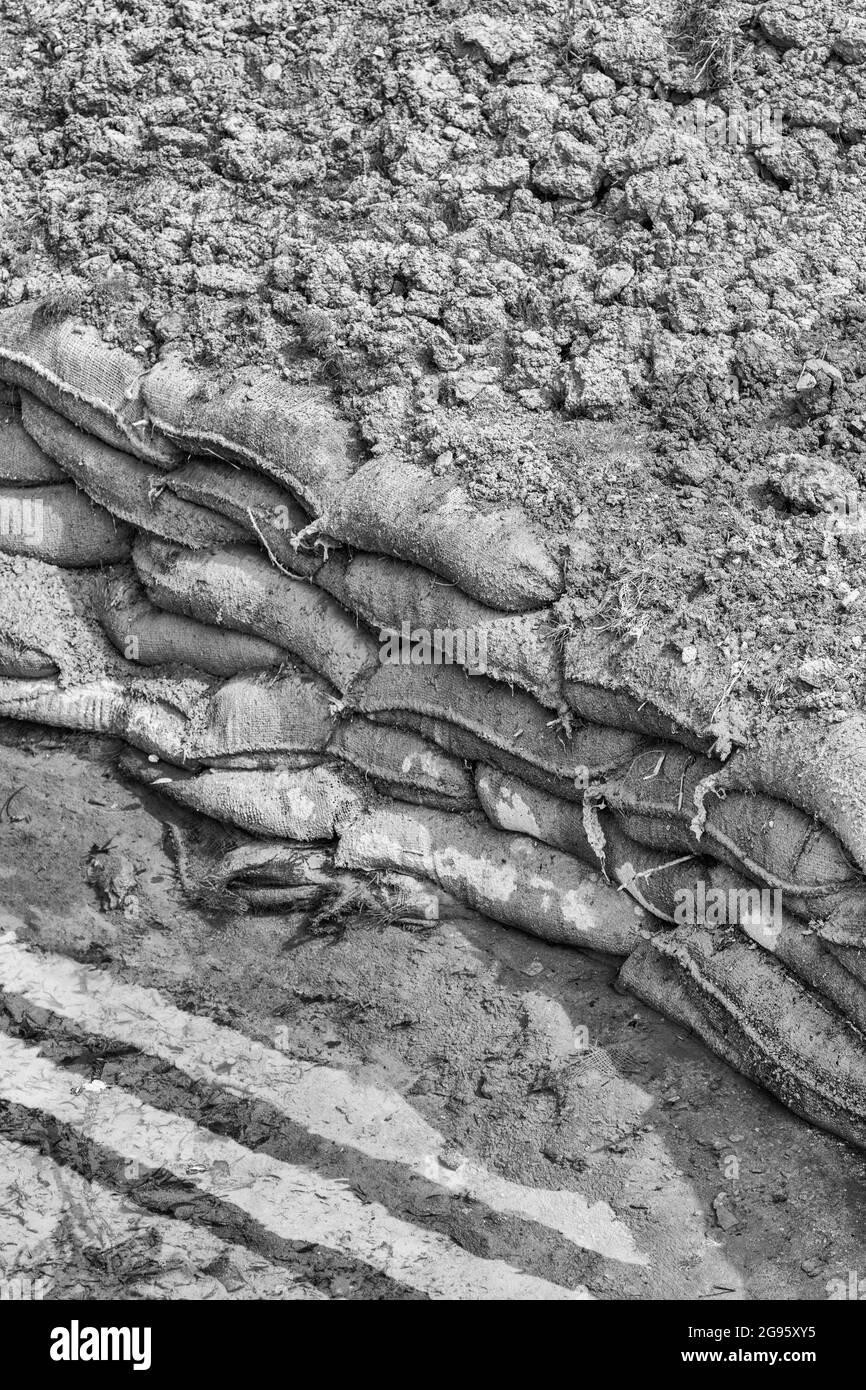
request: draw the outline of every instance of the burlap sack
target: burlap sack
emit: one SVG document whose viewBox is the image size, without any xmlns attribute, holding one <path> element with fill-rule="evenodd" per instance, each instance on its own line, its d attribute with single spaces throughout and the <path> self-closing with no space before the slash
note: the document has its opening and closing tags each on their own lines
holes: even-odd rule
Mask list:
<svg viewBox="0 0 866 1390">
<path fill-rule="evenodd" d="M 158 435 L 148 420 L 140 390 L 141 362 L 133 355 L 107 345 L 92 328 L 72 319 L 57 319 L 48 300 L 26 302 L 0 312 L 0 378 L 26 390 L 78 426 L 119 449 L 123 449 L 161 467 L 171 467 L 178 459 L 177 451 L 168 440 Z"/>
<path fill-rule="evenodd" d="M 132 568 L 123 567 L 102 578 L 95 588 L 94 603 L 98 618 L 117 650 L 129 661 L 152 666 L 178 664 L 227 678 L 240 672 L 278 666 L 289 658 L 284 650 L 261 638 L 222 630 L 186 617 L 163 612 L 151 604 Z"/>
<path fill-rule="evenodd" d="M 449 580 L 483 603 L 496 610 L 521 611 L 542 607 L 556 599 L 562 591 L 563 579 L 557 544 L 544 537 L 518 509 L 484 506 L 473 501 L 454 480 L 440 477 L 396 458 L 380 458 L 365 464 L 337 495 L 324 521 L 329 535 L 360 550 L 391 556 L 418 564 Z"/>
<path fill-rule="evenodd" d="M 24 428 L 21 420 L 20 411 L 17 407 L 13 410 L 0 406 L 0 483 L 9 483 L 26 486 L 66 481 L 66 475 L 60 467 L 41 450 Z"/>
<path fill-rule="evenodd" d="M 550 610 L 517 614 L 500 614 L 422 567 L 372 554 L 332 557 L 316 571 L 315 581 L 348 609 L 365 620 L 381 636 L 383 630 L 398 632 L 406 662 L 410 661 L 413 647 L 427 635 L 450 662 L 485 673 L 492 679 L 522 688 L 550 709 L 562 709 L 565 700 L 555 622 Z"/>
<path fill-rule="evenodd" d="M 307 582 L 284 575 L 256 548 L 242 545 L 200 553 L 141 537 L 134 546 L 133 562 L 150 599 L 161 609 L 182 613 L 206 623 L 261 636 L 295 654 L 344 694 L 377 660 L 377 647 L 337 602 Z"/>
<path fill-rule="evenodd" d="M 387 804 L 369 810 L 341 830 L 337 858 L 338 865 L 368 872 L 393 870 L 420 875 L 490 918 L 555 943 L 595 949 L 621 955 L 630 952 L 639 938 L 640 922 L 631 904 L 575 859 L 548 849 L 528 837 L 503 834 L 491 828 L 483 816 L 462 815 L 422 808 Z"/>
<path fill-rule="evenodd" d="M 644 745 L 638 736 L 588 724 L 574 729 L 570 736 L 545 709 L 529 696 L 482 677 L 471 677 L 455 666 L 406 666 L 383 664 L 358 694 L 359 710 L 375 720 L 414 729 L 456 757 L 490 763 L 567 798 L 580 801 L 588 779 L 602 777 Z"/>
<path fill-rule="evenodd" d="M 620 971 L 620 982 L 636 996 L 698 1034 L 710 1048 L 741 1073 L 760 1084 L 802 1117 L 861 1147 L 866 1147 L 866 1045 L 861 1034 L 832 1008 L 804 986 L 770 954 L 743 940 L 736 930 L 714 931 L 698 927 L 681 927 L 640 942 Z"/>
<path fill-rule="evenodd" d="M 326 394 L 314 388 L 289 385 L 270 373 L 256 369 L 224 377 L 190 369 L 174 354 L 153 367 L 143 379 L 142 389 L 149 416 L 158 427 L 194 454 L 210 455 L 258 470 L 289 489 L 316 517 L 326 510 L 331 500 L 348 483 L 356 451 L 350 430 L 339 418 Z"/>
<path fill-rule="evenodd" d="M 313 575 L 323 563 L 323 549 L 292 544 L 298 533 L 305 529 L 310 520 L 290 493 L 267 478 L 248 469 L 213 460 L 195 459 L 166 476 L 166 488 L 181 498 L 220 513 L 245 530 L 248 539 L 259 543 L 277 567 L 304 578 Z"/>
<path fill-rule="evenodd" d="M 235 826 L 251 834 L 306 842 L 332 839 L 346 821 L 360 813 L 365 803 L 361 783 L 348 773 L 326 765 L 297 770 L 281 769 L 272 771 L 211 769 L 195 774 L 164 764 L 155 764 L 131 752 L 122 755 L 121 770 L 188 809 Z"/>
<path fill-rule="evenodd" d="M 375 724 L 357 716 L 338 725 L 328 745 L 328 752 L 332 757 L 346 762 L 372 780 L 374 786 L 385 795 L 446 810 L 469 810 L 477 806 L 472 774 L 462 762 L 445 754 L 434 744 L 411 732 Z"/>
<path fill-rule="evenodd" d="M 331 738 L 336 716 L 333 695 L 325 683 L 294 666 L 287 666 L 276 673 L 242 674 L 205 693 L 191 709 L 186 736 L 186 751 L 190 758 L 206 763 L 247 755 L 252 768 L 266 766 L 271 755 L 276 766 L 284 754 L 322 754 Z"/>
<path fill-rule="evenodd" d="M 177 541 L 193 549 L 245 540 L 245 530 L 219 514 L 181 499 L 163 488 L 164 474 L 155 474 L 151 466 L 74 427 L 64 418 L 25 392 L 22 396 L 22 417 L 25 428 L 34 440 L 89 497 L 106 508 L 113 516 L 165 539 Z"/>
<path fill-rule="evenodd" d="M 103 564 L 111 564 L 130 556 L 131 529 L 93 502 L 71 482 L 24 487 L 0 486 L 0 552 L 31 557 L 66 567 L 93 567 Z"/>
</svg>

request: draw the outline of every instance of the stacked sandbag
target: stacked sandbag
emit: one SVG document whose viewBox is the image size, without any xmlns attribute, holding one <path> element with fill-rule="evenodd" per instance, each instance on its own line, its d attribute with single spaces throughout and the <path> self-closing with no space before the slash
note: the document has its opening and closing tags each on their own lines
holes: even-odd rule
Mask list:
<svg viewBox="0 0 866 1390">
<path fill-rule="evenodd" d="M 259 549 L 250 545 L 195 551 L 140 536 L 134 547 L 133 558 L 139 577 L 152 602 L 168 612 L 180 613 L 204 623 L 214 624 L 265 638 L 284 647 L 326 678 L 341 694 L 345 694 L 365 671 L 373 670 L 377 654 L 375 643 L 336 602 L 304 580 L 279 572 Z"/>
<path fill-rule="evenodd" d="M 246 539 L 243 528 L 211 511 L 184 500 L 165 490 L 163 476 L 129 454 L 77 429 L 62 417 L 26 393 L 22 393 L 22 420 L 25 428 L 36 443 L 84 493 L 114 516 L 137 528 L 169 540 L 177 540 L 193 549 Z"/>
<path fill-rule="evenodd" d="M 366 908 L 389 920 L 429 922 L 475 912 L 553 942 L 626 956 L 622 981 L 807 1117 L 862 1145 L 866 1136 L 866 1094 L 857 1079 L 866 1013 L 866 716 L 764 718 L 757 738 L 724 670 L 707 660 L 686 663 L 650 635 L 625 643 L 608 627 L 579 622 L 564 585 L 562 538 L 545 535 L 518 510 L 476 503 L 456 480 L 381 454 L 369 461 L 325 394 L 256 369 L 236 374 L 199 372 L 172 355 L 151 368 L 55 313 L 49 301 L 0 314 L 0 551 L 0 714 L 119 739 L 124 770 L 164 804 L 183 884 L 210 907 L 337 913 Z"/>
<path fill-rule="evenodd" d="M 114 645 L 128 660 L 150 666 L 188 665 L 215 675 L 227 677 L 243 671 L 279 666 L 288 659 L 288 654 L 275 644 L 254 636 L 233 632 L 227 633 L 217 627 L 164 611 L 151 604 L 134 571 L 126 567 L 118 567 L 112 575 L 103 577 L 95 589 L 95 609 L 105 631 Z"/>
</svg>

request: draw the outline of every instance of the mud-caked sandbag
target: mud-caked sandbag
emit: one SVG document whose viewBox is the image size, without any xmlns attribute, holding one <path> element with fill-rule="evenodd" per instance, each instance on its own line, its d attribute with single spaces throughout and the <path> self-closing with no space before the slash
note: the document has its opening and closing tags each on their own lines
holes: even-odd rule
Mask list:
<svg viewBox="0 0 866 1390">
<path fill-rule="evenodd" d="M 481 676 L 470 676 L 455 666 L 402 666 L 383 663 L 358 694 L 359 711 L 378 721 L 414 729 L 454 756 L 472 761 L 485 761 L 565 797 L 579 801 L 589 780 L 601 778 L 645 745 L 639 736 L 596 726 L 577 725 L 570 732 L 532 697 Z"/>
<path fill-rule="evenodd" d="M 0 678 L 36 679 L 53 676 L 59 673 L 59 665 L 50 655 L 36 647 L 26 644 L 22 644 L 0 633 Z"/>
<path fill-rule="evenodd" d="M 66 474 L 36 443 L 23 427 L 19 410 L 4 409 L 0 405 L 0 484 L 9 483 L 25 486 L 34 486 L 39 484 L 63 482 L 67 480 Z"/>
<path fill-rule="evenodd" d="M 332 557 L 316 571 L 315 582 L 378 631 L 380 646 L 398 634 L 400 660 L 407 665 L 423 655 L 426 645 L 439 652 L 446 663 L 457 664 L 526 691 L 553 710 L 564 706 L 564 692 L 555 621 L 550 610 L 513 614 L 497 612 L 421 566 L 372 554 L 361 553 Z"/>
<path fill-rule="evenodd" d="M 61 416 L 27 393 L 22 393 L 22 417 L 25 427 L 35 441 L 87 495 L 123 521 L 168 540 L 173 540 L 193 549 L 246 540 L 246 530 L 217 513 L 181 499 L 164 488 L 165 475 L 154 473 L 153 467 L 76 428 Z"/>
<path fill-rule="evenodd" d="M 859 987 L 866 990 L 866 947 L 862 946 L 846 945 L 827 941 L 822 937 L 822 944 L 829 954 L 835 958 L 854 979 Z"/>
<path fill-rule="evenodd" d="M 610 882 L 618 884 L 649 913 L 663 920 L 673 923 L 677 892 L 685 885 L 694 885 L 704 872 L 701 859 L 695 854 L 675 855 L 658 853 L 630 838 L 610 813 L 602 811 L 588 797 L 582 805 L 563 799 L 497 769 L 479 764 L 476 768 L 476 788 L 482 808 L 492 824 L 503 831 L 530 836 L 577 858 L 601 871 Z"/>
<path fill-rule="evenodd" d="M 149 416 L 160 429 L 192 453 L 215 456 L 260 471 L 290 490 L 315 515 L 320 515 L 345 486 L 355 465 L 356 451 L 350 427 L 340 419 L 327 395 L 318 388 L 289 384 L 270 372 L 254 368 L 229 375 L 203 372 L 186 366 L 178 355 L 172 354 L 153 367 L 143 379 L 142 390 Z"/>
<path fill-rule="evenodd" d="M 278 666 L 287 659 L 286 651 L 261 638 L 241 633 L 229 632 L 184 616 L 163 612 L 151 603 L 132 568 L 123 567 L 102 578 L 94 590 L 94 606 L 100 622 L 115 647 L 127 660 L 145 665 L 179 664 L 227 678 L 240 672 Z"/>
<path fill-rule="evenodd" d="M 764 885 L 783 890 L 789 910 L 807 919 L 832 923 L 835 929 L 859 924 L 866 933 L 866 886 L 837 836 L 806 813 L 788 803 L 758 792 L 705 792 L 703 782 L 721 771 L 719 764 L 669 744 L 648 748 L 598 789 L 608 807 L 620 818 L 627 834 L 642 843 L 664 850 L 711 855 Z M 693 824 L 700 806 L 699 825 Z"/>
<path fill-rule="evenodd" d="M 410 731 L 376 724 L 358 716 L 337 726 L 328 746 L 330 756 L 348 763 L 373 780 L 374 785 L 385 794 L 412 802 L 450 810 L 474 810 L 477 804 L 472 775 L 464 763 L 444 753 L 433 743 Z"/>
<path fill-rule="evenodd" d="M 488 917 L 554 943 L 627 954 L 637 942 L 642 922 L 637 908 L 577 861 L 524 836 L 507 835 L 491 828 L 483 816 L 458 814 L 396 804 L 372 808 L 341 831 L 337 859 L 339 865 L 369 872 L 392 870 L 420 875 Z"/>
<path fill-rule="evenodd" d="M 583 621 L 563 639 L 565 691 L 567 701 L 580 717 L 679 743 L 698 752 L 727 757 L 733 747 L 747 738 L 747 719 L 731 688 L 728 672 L 715 659 L 683 664 L 680 654 L 648 635 L 637 641 L 619 641 L 608 631 L 596 629 L 602 625 Z M 559 613 L 565 633 L 568 626 L 564 613 Z"/>
<path fill-rule="evenodd" d="M 336 717 L 333 691 L 321 680 L 294 666 L 288 665 L 276 673 L 247 673 L 229 680 L 203 695 L 190 712 L 186 746 L 190 758 L 208 763 L 233 757 L 237 766 L 241 757 L 248 758 L 250 767 L 265 766 L 269 760 L 279 763 L 286 754 L 323 754 L 331 737 Z"/>
<path fill-rule="evenodd" d="M 125 681 L 107 677 L 87 684 L 63 687 L 56 679 L 0 680 L 0 717 L 13 718 L 79 732 L 119 738 L 148 754 L 182 763 L 186 720 L 182 711 L 166 700 L 134 693 Z"/>
<path fill-rule="evenodd" d="M 290 493 L 273 481 L 249 469 L 216 460 L 194 459 L 166 476 L 165 487 L 178 497 L 220 513 L 244 529 L 248 539 L 256 541 L 264 548 L 272 562 L 282 569 L 303 577 L 312 576 L 323 564 L 324 556 L 321 548 L 293 542 L 309 523 L 309 518 Z"/>
<path fill-rule="evenodd" d="M 714 1052 L 736 1069 L 771 1092 L 798 1115 L 861 1147 L 866 1147 L 866 1044 L 862 1035 L 833 1008 L 805 986 L 771 954 L 746 941 L 737 930 L 712 931 L 702 927 L 685 926 L 642 940 L 621 969 L 619 981 L 639 998 L 673 1020 L 695 1031 Z"/>
<path fill-rule="evenodd" d="M 282 574 L 255 546 L 238 546 L 199 552 L 153 540 L 138 539 L 132 553 L 136 570 L 151 600 L 164 610 L 183 613 L 200 621 L 262 637 L 289 650 L 344 694 L 365 670 L 371 669 L 378 659 L 375 643 L 338 603 L 306 581 Z"/>
<path fill-rule="evenodd" d="M 340 493 L 325 517 L 325 530 L 337 540 L 364 551 L 392 556 L 430 569 L 491 608 L 508 611 L 534 610 L 555 601 L 562 591 L 563 579 L 557 544 L 544 536 L 518 508 L 505 508 L 474 502 L 458 483 L 398 459 L 391 457 L 372 460 L 359 469 Z"/>
<path fill-rule="evenodd" d="M 797 806 L 835 833 L 861 870 L 866 870 L 866 714 L 855 712 L 829 723 L 817 715 L 797 716 L 769 721 L 748 747 L 738 749 L 721 770 L 706 778 L 696 791 L 698 823 L 712 791 L 761 793 Z"/>
<path fill-rule="evenodd" d="M 122 770 L 188 809 L 235 826 L 251 834 L 306 842 L 332 839 L 345 823 L 362 812 L 365 801 L 360 781 L 348 772 L 324 765 L 306 769 L 248 770 L 209 769 L 195 774 L 167 765 L 156 764 L 128 752 L 121 760 Z"/>
<path fill-rule="evenodd" d="M 785 907 L 785 897 L 781 890 L 761 889 L 727 867 L 715 864 L 708 866 L 702 901 L 703 925 L 714 926 L 708 908 L 709 903 L 717 912 L 721 906 L 723 924 L 737 926 L 761 948 L 769 951 L 810 988 L 814 989 L 838 1009 L 841 1014 L 866 1034 L 866 988 L 845 967 L 818 934 L 792 915 Z M 694 899 L 686 899 L 692 909 L 685 924 L 697 924 Z M 678 900 L 678 922 L 683 923 L 682 900 L 681 895 Z"/>
<path fill-rule="evenodd" d="M 71 482 L 26 487 L 0 486 L 0 552 L 34 557 L 52 564 L 75 568 L 111 564 L 130 557 L 131 529 L 89 498 Z"/>
<path fill-rule="evenodd" d="M 147 416 L 140 389 L 142 365 L 134 355 L 105 343 L 94 328 L 55 312 L 50 300 L 28 301 L 0 312 L 0 377 L 29 392 L 82 429 L 157 466 L 169 467 L 178 461 L 178 450 L 166 439 L 155 432 Z"/>
<path fill-rule="evenodd" d="M 95 616 L 93 596 L 106 570 L 62 568 L 35 558 L 0 554 L 0 646 L 3 675 L 33 678 L 58 674 L 64 683 L 81 684 L 108 674 L 122 675 L 124 666 Z"/>
</svg>

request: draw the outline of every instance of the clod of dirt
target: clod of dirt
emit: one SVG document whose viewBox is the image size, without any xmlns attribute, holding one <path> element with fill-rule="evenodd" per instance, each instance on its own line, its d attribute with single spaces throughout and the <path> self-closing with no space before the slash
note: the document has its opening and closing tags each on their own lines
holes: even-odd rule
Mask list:
<svg viewBox="0 0 866 1390">
<path fill-rule="evenodd" d="M 140 915 L 140 902 L 137 891 L 139 877 L 142 871 L 133 861 L 122 852 L 94 846 L 88 858 L 86 880 L 95 890 L 101 906 L 107 912 L 121 911 L 126 920 L 136 920 Z"/>
</svg>

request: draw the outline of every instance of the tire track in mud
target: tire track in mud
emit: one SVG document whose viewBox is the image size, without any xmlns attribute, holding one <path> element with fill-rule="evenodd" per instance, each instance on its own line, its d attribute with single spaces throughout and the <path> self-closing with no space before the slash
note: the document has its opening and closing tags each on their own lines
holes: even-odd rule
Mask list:
<svg viewBox="0 0 866 1390">
<path fill-rule="evenodd" d="M 45 1124 L 59 1136 L 54 1146 L 72 1166 L 104 1182 L 110 1173 L 132 1202 L 157 1210 L 168 1183 L 169 1201 L 223 1237 L 259 1248 L 270 1258 L 296 1260 L 298 1247 L 314 1243 L 392 1286 L 387 1296 L 560 1299 L 589 1296 L 575 1286 L 608 1258 L 640 1265 L 646 1261 L 605 1202 L 590 1207 L 578 1193 L 522 1188 L 465 1161 L 452 1169 L 437 1160 L 445 1141 L 398 1095 L 357 1083 L 345 1072 L 306 1064 L 173 1006 L 163 997 L 57 955 L 32 952 L 8 933 L 0 941 L 0 981 L 7 1031 L 0 1033 L 0 1097 L 6 1106 L 0 1128 L 23 1142 L 44 1145 Z M 9 1031 L 46 1043 L 44 1050 L 63 1061 L 59 1066 Z M 130 1161 L 148 1172 L 140 1182 L 124 1181 Z M 105 1085 L 96 1073 L 118 1074 L 122 1085 Z"/>
<path fill-rule="evenodd" d="M 0 1137 L 0 1208 L 8 1219 L 0 1228 L 0 1271 L 11 1287 L 18 1285 L 22 1298 L 93 1298 L 224 1299 L 264 1297 L 286 1300 L 322 1300 L 328 1297 L 315 1283 L 297 1272 L 290 1261 L 281 1262 L 227 1242 L 224 1235 L 175 1215 L 159 1214 L 132 1200 L 127 1191 L 116 1191 L 26 1144 Z M 336 1275 L 345 1290 L 345 1270 Z M 127 1179 L 132 1165 L 124 1165 Z M 325 1281 L 317 1269 L 313 1277 Z"/>
<path fill-rule="evenodd" d="M 201 1194 L 221 1200 L 228 1212 L 246 1218 L 276 1240 L 317 1245 L 357 1260 L 428 1298 L 451 1299 L 458 1290 L 463 1299 L 506 1300 L 584 1300 L 590 1296 L 584 1288 L 570 1289 L 522 1273 L 511 1264 L 475 1256 L 449 1240 L 394 1217 L 378 1203 L 363 1203 L 345 1183 L 250 1151 L 228 1138 L 216 1135 L 176 1115 L 157 1110 L 118 1086 L 98 1089 L 99 1105 L 89 1110 L 87 1087 L 69 1087 L 69 1075 L 31 1046 L 3 1034 L 0 1038 L 0 1097 L 19 1112 L 34 1111 L 71 1134 L 98 1128 L 98 1139 L 89 1139 L 97 1148 L 150 1169 L 163 1169 L 176 1176 L 194 1171 L 192 1206 Z"/>
</svg>

